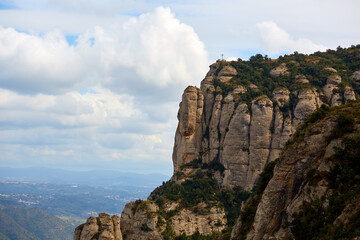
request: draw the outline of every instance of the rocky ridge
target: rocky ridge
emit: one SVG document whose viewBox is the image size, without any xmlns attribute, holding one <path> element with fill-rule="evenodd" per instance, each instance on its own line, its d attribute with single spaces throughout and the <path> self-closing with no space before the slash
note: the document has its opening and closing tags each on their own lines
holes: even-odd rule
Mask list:
<svg viewBox="0 0 360 240">
<path fill-rule="evenodd" d="M 174 171 L 175 178 L 181 166 L 197 158 L 201 158 L 203 162 L 208 163 L 218 159 L 225 167 L 224 175 L 220 181 L 223 187 L 233 187 L 239 185 L 246 190 L 252 189 L 265 164 L 276 159 L 284 146 L 297 127 L 306 117 L 323 104 L 331 106 L 337 106 L 348 100 L 356 99 L 355 93 L 351 86 L 345 86 L 343 91 L 338 90 L 343 82 L 341 76 L 324 68 L 324 70 L 329 72 L 325 85 L 320 89 L 307 83 L 304 75 L 295 75 L 293 82 L 298 86 L 291 86 L 291 90 L 285 87 L 277 87 L 272 91 L 271 96 L 261 95 L 246 103 L 240 97 L 247 91 L 251 91 L 251 87 L 239 85 L 224 94 L 221 88 L 215 84 L 217 80 L 224 86 L 230 81 L 222 78 L 225 71 L 227 79 L 231 73 L 233 78 L 237 77 L 236 69 L 226 62 L 219 62 L 212 65 L 209 72 L 201 84 L 200 89 L 189 87 L 185 90 L 178 114 L 179 122 L 175 137 L 175 144 L 173 153 Z M 269 75 L 274 78 L 281 76 L 291 77 L 286 65 L 283 63 L 270 71 Z"/>
<path fill-rule="evenodd" d="M 119 217 L 115 215 L 111 217 L 105 213 L 100 213 L 98 217 L 92 217 L 88 218 L 86 223 L 78 226 L 75 230 L 74 235 L 74 240 L 123 240 L 120 228 L 120 221 Z"/>
<path fill-rule="evenodd" d="M 305 122 L 285 148 L 280 157 L 273 171 L 273 175 L 262 194 L 249 199 L 243 207 L 243 211 L 253 207 L 254 218 L 248 222 L 241 216 L 234 228 L 231 239 L 308 239 L 315 237 L 319 239 L 353 239 L 360 236 L 360 222 L 355 220 L 360 214 L 360 190 L 358 186 L 360 173 L 358 158 L 360 142 L 360 102 L 356 102 L 330 110 L 325 108 L 321 109 Z M 258 203 L 254 202 L 254 198 L 260 199 Z M 351 167 L 351 173 L 348 172 Z"/>
<path fill-rule="evenodd" d="M 259 177 L 265 167 L 281 156 L 281 152 L 303 121 L 320 106 L 337 106 L 351 100 L 358 98 L 360 90 L 359 70 L 338 68 L 336 64 L 332 64 L 327 58 L 340 50 L 327 53 L 320 53 L 308 56 L 296 54 L 274 61 L 258 54 L 247 62 L 241 61 L 230 62 L 220 61 L 213 64 L 199 88 L 191 86 L 185 89 L 179 109 L 178 116 L 179 122 L 175 135 L 175 141 L 173 153 L 174 174 L 171 180 L 154 190 L 146 202 L 139 200 L 126 206 L 121 217 L 121 229 L 124 239 L 183 239 L 196 234 L 207 235 L 209 239 L 216 239 L 222 231 L 227 235 L 240 211 L 240 205 L 254 188 L 257 182 L 263 182 Z M 232 239 L 262 239 L 262 237 L 279 238 L 292 235 L 288 230 L 279 230 L 279 217 L 283 215 L 272 215 L 267 208 L 276 203 L 269 201 L 259 203 L 269 190 L 265 190 L 264 195 L 258 194 L 258 198 L 251 198 L 247 204 L 256 202 L 256 216 L 245 235 L 242 229 L 246 225 L 240 215 L 232 233 Z M 291 191 L 285 189 L 298 180 L 297 178 L 283 179 L 281 191 Z M 328 186 L 321 186 L 317 189 L 306 190 L 316 192 Z M 356 54 L 360 50 L 356 47 L 352 54 Z M 246 204 L 242 208 L 242 212 L 247 211 Z M 325 132 L 321 137 L 327 137 Z M 291 216 L 285 221 L 291 221 Z"/>
</svg>

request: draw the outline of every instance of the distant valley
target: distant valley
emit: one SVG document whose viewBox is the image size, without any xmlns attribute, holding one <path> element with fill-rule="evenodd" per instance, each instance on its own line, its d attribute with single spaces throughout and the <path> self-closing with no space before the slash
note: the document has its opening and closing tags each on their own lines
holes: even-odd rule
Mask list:
<svg viewBox="0 0 360 240">
<path fill-rule="evenodd" d="M 147 175 L 127 173 L 122 173 L 114 171 L 94 171 L 82 172 L 68 171 L 56 169 L 38 168 L 0 168 L 0 239 L 23 239 L 23 235 L 30 235 L 26 233 L 30 229 L 16 228 L 20 231 L 9 230 L 9 226 L 14 226 L 20 223 L 16 221 L 20 219 L 33 218 L 32 214 L 37 213 L 39 219 L 45 219 L 57 216 L 62 224 L 55 222 L 61 225 L 61 229 L 65 231 L 62 239 L 68 239 L 69 228 L 71 237 L 74 226 L 82 222 L 90 216 L 103 212 L 120 215 L 126 203 L 139 199 L 145 199 L 153 189 L 164 181 L 168 180 L 169 176 L 158 174 L 151 174 Z M 47 239 L 45 238 L 38 238 L 35 233 L 32 239 Z M 9 217 L 10 214 L 15 214 L 18 218 Z M 26 224 L 22 227 L 28 227 L 28 223 L 23 222 L 21 225 Z M 45 224 L 40 228 L 46 228 Z M 8 226 L 7 226 L 10 222 L 14 222 Z M 13 234 L 10 238 L 8 234 Z M 34 223 L 43 221 L 34 221 Z"/>
</svg>

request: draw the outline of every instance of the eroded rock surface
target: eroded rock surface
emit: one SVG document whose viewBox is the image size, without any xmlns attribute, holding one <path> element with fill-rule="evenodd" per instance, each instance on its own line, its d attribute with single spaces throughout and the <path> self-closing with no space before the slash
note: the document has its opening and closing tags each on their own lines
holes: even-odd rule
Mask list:
<svg viewBox="0 0 360 240">
<path fill-rule="evenodd" d="M 86 223 L 79 226 L 75 229 L 74 240 L 123 240 L 120 228 L 120 221 L 119 217 L 115 215 L 111 217 L 105 213 L 100 213 L 98 217 L 89 217 Z"/>
<path fill-rule="evenodd" d="M 173 154 L 174 174 L 171 180 L 179 185 L 197 174 L 195 169 L 183 168 L 187 164 L 200 159 L 202 163 L 207 164 L 217 161 L 223 165 L 224 171 L 215 171 L 211 177 L 216 180 L 220 188 L 231 188 L 237 186 L 249 191 L 253 188 L 266 164 L 280 157 L 280 153 L 303 120 L 322 105 L 336 106 L 348 100 L 353 100 L 357 97 L 352 86 L 345 86 L 335 68 L 324 69 L 329 73 L 325 86 L 314 87 L 303 74 L 291 75 L 287 65 L 283 63 L 267 72 L 268 79 L 281 80 L 280 76 L 289 77 L 288 81 L 293 81 L 293 85 L 280 85 L 270 92 L 263 91 L 264 86 L 257 82 L 258 86 L 251 82 L 241 82 L 237 85 L 233 86 L 238 73 L 234 67 L 224 61 L 212 64 L 200 88 L 190 86 L 185 89 L 179 109 L 178 116 L 179 123 L 175 135 Z M 75 232 L 75 240 L 100 239 L 121 239 L 122 234 L 128 240 L 164 239 L 164 233 L 192 235 L 197 232 L 204 235 L 222 231 L 227 223 L 225 210 L 218 204 L 208 205 L 201 203 L 195 206 L 180 207 L 180 202 L 167 199 L 163 205 L 157 203 L 151 197 L 146 201 L 138 201 L 127 204 L 121 216 L 121 222 L 117 217 L 110 219 L 105 216 L 88 219 L 87 223 L 79 226 Z M 325 130 L 333 127 L 334 122 L 327 122 L 326 125 L 319 125 L 314 134 L 289 156 L 293 157 L 289 163 L 277 167 L 274 183 L 270 182 L 257 211 L 254 223 L 247 239 L 259 239 L 268 238 L 283 239 L 290 236 L 288 230 L 279 228 L 279 222 L 291 220 L 290 215 L 298 210 L 301 202 L 316 197 L 322 197 L 328 194 L 326 181 L 319 181 L 315 185 L 303 186 L 294 199 L 289 189 L 299 188 L 295 185 L 301 174 L 308 174 L 302 164 L 309 164 L 319 171 L 329 171 L 329 165 L 319 164 L 313 156 L 322 152 L 331 157 L 333 145 L 338 147 L 339 141 L 326 144 L 323 139 L 327 136 Z M 360 81 L 360 71 L 355 71 L 350 78 L 353 84 Z M 282 216 L 280 209 L 288 211 L 289 215 Z M 308 159 L 303 151 L 308 151 L 312 157 Z M 356 207 L 344 209 L 344 215 Z M 299 66 L 298 62 L 293 62 L 294 66 Z M 254 94 L 251 98 L 246 94 Z M 238 220 L 237 227 L 242 224 Z"/>
<path fill-rule="evenodd" d="M 303 211 L 305 205 L 315 201 L 317 208 L 327 209 L 334 193 L 334 189 L 330 185 L 328 176 L 334 174 L 332 171 L 335 167 L 335 163 L 328 159 L 335 155 L 334 147 L 343 147 L 342 138 L 338 136 L 334 138 L 333 129 L 337 128 L 337 123 L 338 115 L 330 114 L 325 120 L 319 121 L 305 130 L 303 130 L 300 138 L 294 140 L 282 153 L 279 161 L 275 166 L 273 175 L 261 197 L 260 203 L 257 205 L 255 217 L 249 231 L 245 238 L 249 240 L 274 239 L 287 239 L 294 238 L 291 228 L 295 214 Z M 338 217 L 334 220 L 334 224 L 349 224 L 350 219 L 360 210 L 360 196 L 355 194 L 356 198 L 347 202 L 342 211 L 338 212 Z M 234 228 L 231 239 L 240 239 L 240 230 L 243 223 L 239 218 Z M 359 133 L 359 122 L 353 129 L 354 132 L 347 134 L 351 137 Z"/>
<path fill-rule="evenodd" d="M 201 120 L 203 112 L 204 98 L 201 90 L 195 87 L 189 86 L 185 91 L 182 98 L 178 115 L 179 123 L 175 136 L 175 143 L 173 153 L 174 168 L 174 172 L 178 171 L 180 166 L 185 164 L 198 157 L 200 151 L 202 135 Z"/>
<path fill-rule="evenodd" d="M 271 70 L 270 73 L 271 76 L 276 78 L 277 77 L 281 76 L 282 75 L 289 75 L 289 72 L 287 67 L 285 63 L 280 64 L 278 67 L 277 67 Z"/>
<path fill-rule="evenodd" d="M 311 113 L 325 103 L 326 97 L 331 106 L 336 106 L 347 100 L 357 98 L 351 86 L 346 86 L 343 94 L 338 90 L 342 79 L 336 72 L 330 69 L 330 74 L 325 85 L 322 90 L 311 86 L 304 75 L 296 75 L 293 83 L 301 83 L 298 88 L 291 91 L 284 87 L 275 88 L 272 93 L 272 100 L 265 95 L 261 96 L 249 103 L 241 102 L 241 98 L 248 90 L 257 91 L 258 87 L 251 83 L 246 87 L 239 85 L 225 95 L 221 88 L 214 85 L 214 80 L 220 76 L 233 76 L 235 72 L 232 66 L 226 66 L 220 71 L 216 70 L 221 64 L 212 64 L 209 72 L 201 84 L 201 89 L 192 87 L 185 90 L 179 112 L 179 127 L 176 133 L 173 160 L 175 174 L 181 166 L 197 158 L 201 158 L 205 164 L 215 160 L 221 161 L 225 168 L 224 174 L 220 182 L 224 187 L 232 187 L 238 185 L 247 190 L 251 190 L 265 164 L 276 159 L 287 141 L 295 131 L 297 126 Z M 276 77 L 283 75 L 289 75 L 289 71 L 285 64 L 281 65 L 271 70 L 270 75 Z M 293 99 L 290 103 L 290 95 Z"/>
<path fill-rule="evenodd" d="M 161 207 L 164 215 L 172 213 L 170 218 L 165 219 L 160 210 L 158 205 L 150 201 L 136 201 L 126 205 L 121 217 L 121 230 L 126 240 L 138 240 L 159 239 L 163 239 L 163 232 L 166 231 L 174 233 L 176 235 L 180 235 L 184 233 L 187 235 L 191 235 L 197 232 L 202 235 L 208 235 L 214 232 L 221 232 L 226 226 L 226 220 L 224 210 L 215 206 L 210 208 L 207 207 L 203 202 L 191 209 L 197 209 L 196 211 L 186 208 L 179 208 L 179 204 L 176 202 L 168 201 Z"/>
</svg>

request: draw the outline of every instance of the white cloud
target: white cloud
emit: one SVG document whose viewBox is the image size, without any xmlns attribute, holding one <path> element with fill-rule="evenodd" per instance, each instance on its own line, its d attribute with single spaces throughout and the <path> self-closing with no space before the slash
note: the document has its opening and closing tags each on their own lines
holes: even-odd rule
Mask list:
<svg viewBox="0 0 360 240">
<path fill-rule="evenodd" d="M 188 84 L 196 83 L 193 78 L 201 79 L 204 75 L 207 69 L 207 55 L 204 45 L 191 27 L 181 23 L 174 17 L 169 8 L 163 8 L 159 7 L 152 13 L 142 15 L 138 18 L 133 18 L 123 26 L 125 38 L 135 40 L 130 46 L 127 42 L 123 43 L 121 47 L 125 46 L 126 51 L 122 52 L 128 60 L 127 63 L 135 67 L 137 73 L 147 81 L 162 86 L 184 82 Z"/>
<path fill-rule="evenodd" d="M 69 46 L 63 33 L 57 30 L 39 36 L 18 32 L 11 28 L 0 27 L 0 69 L 2 73 L 0 77 L 0 87 L 11 89 L 17 91 L 34 93 L 41 92 L 48 93 L 63 92 L 97 84 L 107 84 L 118 85 L 131 84 L 138 84 L 142 82 L 157 87 L 178 86 L 184 87 L 189 84 L 194 84 L 203 77 L 207 69 L 208 61 L 204 45 L 199 39 L 193 29 L 177 20 L 168 8 L 159 7 L 152 12 L 129 20 L 122 25 L 116 24 L 106 27 L 97 26 L 93 30 L 85 32 L 79 35 L 76 46 Z"/>
<path fill-rule="evenodd" d="M 0 77 L 0 84 L 2 88 L 17 89 L 21 91 L 37 91 L 41 92 L 52 91 L 57 88 L 60 91 L 70 88 L 76 84 L 75 79 L 81 80 L 81 75 L 83 71 L 81 63 L 82 58 L 74 48 L 69 47 L 63 35 L 58 31 L 50 32 L 40 37 L 18 32 L 11 28 L 6 28 L 0 27 L 0 70 L 2 73 Z"/>
<path fill-rule="evenodd" d="M 328 48 L 322 45 L 313 43 L 311 40 L 303 38 L 298 39 L 294 39 L 283 29 L 279 27 L 276 23 L 270 21 L 267 21 L 256 24 L 256 26 L 259 32 L 260 37 L 264 45 L 264 49 L 265 53 L 273 55 L 273 54 L 290 53 L 295 51 L 306 54 L 311 53 L 318 51 L 324 51 Z"/>
<path fill-rule="evenodd" d="M 73 127 L 98 127 L 105 126 L 125 131 L 124 126 L 132 121 L 144 121 L 145 117 L 141 111 L 135 107 L 133 102 L 134 97 L 127 95 L 121 95 L 115 94 L 106 89 L 97 88 L 95 93 L 91 93 L 81 94 L 77 92 L 70 92 L 60 95 L 49 95 L 39 94 L 31 96 L 18 94 L 8 90 L 0 89 L 0 123 L 6 123 L 18 124 L 19 127 L 30 124 L 38 127 L 46 125 L 52 127 L 60 127 L 64 128 Z"/>
<path fill-rule="evenodd" d="M 103 88 L 96 88 L 93 92 L 81 94 L 77 92 L 70 92 L 58 95 L 52 95 L 38 94 L 33 96 L 18 94 L 9 90 L 0 89 L 0 149 L 2 153 L 0 157 L 0 165 L 25 166 L 30 166 L 35 163 L 47 166 L 59 167 L 94 168 L 121 168 L 125 171 L 130 169 L 133 162 L 141 162 L 148 161 L 153 163 L 154 168 L 144 165 L 137 166 L 139 172 L 154 172 L 160 165 L 161 172 L 171 174 L 171 156 L 173 129 L 176 123 L 171 119 L 165 122 L 151 121 L 146 114 L 134 105 L 134 97 L 126 95 L 120 95 Z"/>
</svg>

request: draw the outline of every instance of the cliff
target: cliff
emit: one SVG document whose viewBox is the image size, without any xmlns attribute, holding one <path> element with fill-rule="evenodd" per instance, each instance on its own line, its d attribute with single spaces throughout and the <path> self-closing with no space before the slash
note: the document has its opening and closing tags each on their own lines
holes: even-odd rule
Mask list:
<svg viewBox="0 0 360 240">
<path fill-rule="evenodd" d="M 124 239 L 195 239 L 199 236 L 206 235 L 208 239 L 229 239 L 231 233 L 233 239 L 254 239 L 290 237 L 294 235 L 289 228 L 280 226 L 293 221 L 304 199 L 311 201 L 318 193 L 330 189 L 321 180 L 318 187 L 306 188 L 307 192 L 312 191 L 313 195 L 305 197 L 301 196 L 295 204 L 298 208 L 288 205 L 304 182 L 302 176 L 318 170 L 315 166 L 312 171 L 298 164 L 305 162 L 318 167 L 322 166 L 319 154 L 327 151 L 326 156 L 331 157 L 332 149 L 342 139 L 337 139 L 330 143 L 326 140 L 336 126 L 334 118 L 314 132 L 322 132 L 310 141 L 299 137 L 294 132 L 318 108 L 334 107 L 358 98 L 360 91 L 360 46 L 347 49 L 330 50 L 324 53 L 319 52 L 308 56 L 297 53 L 274 60 L 258 55 L 251 57 L 249 61 L 219 61 L 211 65 L 209 71 L 202 82 L 200 88 L 190 86 L 185 89 L 179 108 L 178 117 L 179 122 L 175 135 L 173 154 L 174 174 L 170 181 L 155 189 L 146 201 L 138 201 L 127 204 L 121 216 L 121 229 Z M 283 160 L 286 153 L 281 153 L 284 148 L 289 149 L 290 143 L 299 139 L 303 139 L 309 145 L 298 147 L 300 152 L 288 151 L 289 160 Z M 285 217 L 283 207 L 294 208 Z M 283 179 L 278 176 L 277 169 L 282 169 Z M 273 173 L 273 178 L 265 190 L 266 185 Z M 294 154 L 305 157 L 300 161 Z M 325 164 L 329 172 L 332 167 Z M 276 164 L 275 170 L 269 169 Z M 273 182 L 276 177 L 280 182 Z M 285 167 L 277 167 L 282 163 Z M 290 171 L 296 175 L 290 176 Z"/>
<path fill-rule="evenodd" d="M 79 226 L 75 229 L 74 236 L 74 240 L 123 240 L 120 228 L 120 221 L 119 217 L 115 215 L 111 217 L 105 213 L 100 213 L 98 217 L 92 217 L 88 218 L 86 223 Z"/>
<path fill-rule="evenodd" d="M 301 61 L 289 60 L 276 66 L 268 60 L 259 57 L 261 62 L 228 62 L 220 61 L 210 66 L 210 70 L 201 84 L 201 88 L 189 87 L 184 92 L 178 115 L 179 123 L 175 136 L 175 144 L 173 152 L 174 174 L 174 180 L 176 180 L 176 173 L 180 171 L 180 167 L 197 158 L 201 159 L 203 163 L 209 163 L 213 161 L 218 161 L 225 166 L 224 174 L 219 181 L 222 187 L 240 186 L 245 190 L 251 190 L 256 182 L 266 163 L 273 161 L 278 157 L 282 149 L 299 124 L 311 113 L 322 105 L 337 106 L 347 101 L 357 99 L 351 85 L 342 80 L 342 74 L 335 69 L 325 65 L 314 66 L 320 74 L 308 76 L 301 73 L 302 68 L 305 74 L 308 67 L 308 61 Z M 246 75 L 239 73 L 245 66 L 250 73 Z M 358 79 L 355 71 L 349 78 Z M 320 84 L 314 81 L 320 79 Z"/>
<path fill-rule="evenodd" d="M 319 110 L 305 121 L 285 148 L 273 170 L 269 170 L 272 176 L 265 189 L 249 199 L 243 207 L 242 212 L 234 229 L 231 239 L 354 239 L 360 236 L 360 224 L 359 220 L 360 212 L 360 157 L 360 102 L 355 102 L 339 107 L 330 109 L 325 107 Z"/>
</svg>

